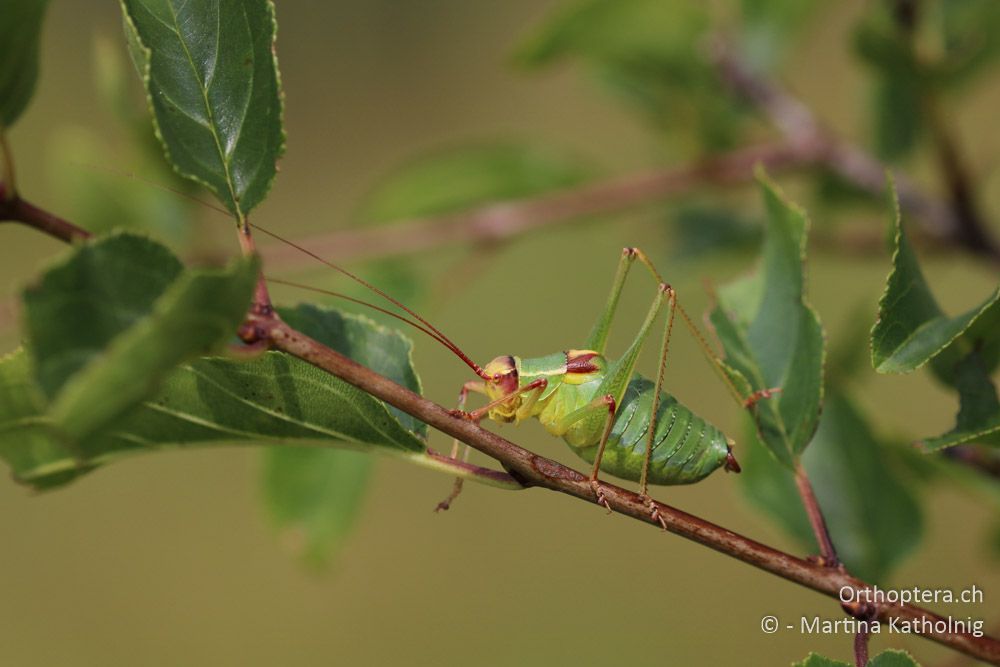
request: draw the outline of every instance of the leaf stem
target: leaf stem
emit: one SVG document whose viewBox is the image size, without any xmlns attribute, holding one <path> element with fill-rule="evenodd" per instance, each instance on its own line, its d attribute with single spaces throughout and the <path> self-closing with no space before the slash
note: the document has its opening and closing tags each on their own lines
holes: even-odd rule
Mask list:
<svg viewBox="0 0 1000 667">
<path fill-rule="evenodd" d="M 829 530 L 807 474 L 800 460 L 796 465 L 795 480 L 798 491 L 801 498 L 820 551 L 823 566 L 837 569 L 841 564 L 830 535 Z"/>
<path fill-rule="evenodd" d="M 263 270 L 261 270 L 255 287 L 251 310 L 265 316 L 274 312 Z M 247 218 L 242 218 L 236 228 L 242 255 L 249 257 L 257 254 L 255 241 Z"/>
<path fill-rule="evenodd" d="M 295 330 L 275 316 L 263 317 L 250 313 L 244 330 L 269 341 L 273 347 L 311 363 L 499 461 L 515 480 L 525 486 L 534 486 L 566 494 L 591 503 L 598 502 L 586 475 L 556 462 L 537 455 L 469 421 L 452 416 L 448 410 L 374 372 Z M 864 590 L 870 586 L 842 570 L 795 557 L 675 508 L 656 502 L 655 507 L 667 530 L 768 572 L 839 600 L 843 589 Z M 909 604 L 885 604 L 871 610 L 872 617 L 887 622 L 892 618 L 911 622 L 920 634 L 939 643 L 983 660 L 1000 664 L 1000 640 L 987 636 L 980 637 L 948 630 L 945 619 L 927 610 Z M 602 488 L 608 505 L 615 511 L 659 528 L 661 524 L 652 518 L 648 504 L 635 493 L 606 483 Z"/>
</svg>

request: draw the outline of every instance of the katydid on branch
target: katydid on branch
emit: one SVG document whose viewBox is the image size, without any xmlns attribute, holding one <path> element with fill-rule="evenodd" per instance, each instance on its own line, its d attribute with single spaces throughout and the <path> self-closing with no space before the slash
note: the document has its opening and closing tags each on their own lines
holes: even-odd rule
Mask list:
<svg viewBox="0 0 1000 667">
<path fill-rule="evenodd" d="M 443 333 L 403 304 L 348 271 L 300 247 L 303 252 L 355 280 L 414 317 L 417 321 L 388 312 L 443 344 L 471 368 L 479 378 L 464 383 L 454 415 L 478 423 L 487 418 L 502 424 L 536 418 L 550 434 L 561 437 L 579 457 L 593 464 L 590 479 L 597 501 L 609 509 L 598 475 L 603 472 L 639 483 L 641 496 L 646 500 L 652 517 L 664 524 L 648 491 L 649 484 L 666 485 L 696 483 L 720 467 L 736 473 L 741 470 L 732 452 L 733 442 L 718 429 L 662 390 L 675 315 L 679 313 L 704 353 L 737 401 L 746 409 L 780 390 L 772 387 L 743 397 L 720 369 L 718 359 L 678 300 L 674 289 L 664 281 L 646 255 L 637 248 L 624 248 L 606 306 L 582 349 L 571 349 L 538 358 L 522 358 L 510 355 L 498 356 L 481 368 Z M 606 343 L 626 278 L 636 259 L 646 267 L 656 281 L 656 295 L 640 330 L 622 357 L 612 362 L 605 355 Z M 654 383 L 634 372 L 639 354 L 664 307 L 666 312 L 658 372 Z M 303 288 L 354 301 L 385 313 L 380 307 L 330 291 L 272 278 L 272 282 Z M 470 392 L 486 395 L 487 404 L 470 412 L 464 409 Z M 457 478 L 452 492 L 436 509 L 448 509 L 461 490 L 463 479 Z M 460 444 L 456 439 L 451 452 L 452 459 L 458 459 Z M 265 229 L 261 232 L 291 244 Z M 470 452 L 466 446 L 463 461 Z"/>
<path fill-rule="evenodd" d="M 677 313 L 694 337 L 708 361 L 734 397 L 745 409 L 781 390 L 768 388 L 743 397 L 720 366 L 718 358 L 678 300 L 675 290 L 664 281 L 644 251 L 633 247 L 623 249 L 608 300 L 583 347 L 540 357 L 498 356 L 481 368 L 461 348 L 427 320 L 385 292 L 342 267 L 261 226 L 249 222 L 249 226 L 339 272 L 405 312 L 406 316 L 342 293 L 275 278 L 266 278 L 269 282 L 317 292 L 366 306 L 410 325 L 444 346 L 470 367 L 478 379 L 464 383 L 454 415 L 479 423 L 485 419 L 508 424 L 535 417 L 550 434 L 561 437 L 578 456 L 592 465 L 590 479 L 597 501 L 609 509 L 599 478 L 601 472 L 639 483 L 639 493 L 649 506 L 653 518 L 663 523 L 648 492 L 648 485 L 678 485 L 698 482 L 719 468 L 738 473 L 741 469 L 732 451 L 734 442 L 718 429 L 663 390 L 670 339 Z M 622 357 L 610 361 L 604 352 L 624 284 L 636 259 L 643 264 L 655 281 L 657 291 L 643 324 Z M 657 373 L 655 383 L 634 372 L 639 356 L 660 314 L 666 311 Z M 489 402 L 473 411 L 465 411 L 469 392 L 482 393 Z M 436 509 L 447 509 L 462 489 L 462 478 L 457 478 L 452 492 Z M 458 461 L 460 442 L 454 440 L 450 459 Z M 154 187 L 164 187 L 133 175 L 128 176 Z M 195 198 L 197 202 L 229 215 L 211 204 Z M 466 447 L 461 459 L 466 460 L 470 449 Z"/>
</svg>

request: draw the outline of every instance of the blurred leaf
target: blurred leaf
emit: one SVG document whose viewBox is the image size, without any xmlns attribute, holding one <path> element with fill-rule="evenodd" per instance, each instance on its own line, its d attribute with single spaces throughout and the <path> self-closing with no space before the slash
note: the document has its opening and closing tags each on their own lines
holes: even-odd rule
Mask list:
<svg viewBox="0 0 1000 667">
<path fill-rule="evenodd" d="M 815 653 L 810 653 L 804 661 L 793 663 L 792 667 L 852 667 L 848 663 L 827 658 Z"/>
<path fill-rule="evenodd" d="M 257 261 L 238 260 L 225 269 L 184 270 L 169 250 L 143 237 L 121 234 L 89 242 L 74 249 L 67 259 L 49 269 L 38 283 L 24 291 L 25 319 L 40 388 L 51 403 L 49 411 L 54 427 L 70 439 L 80 439 L 96 432 L 151 395 L 165 376 L 185 360 L 213 351 L 230 338 L 245 315 L 258 274 Z"/>
<path fill-rule="evenodd" d="M 121 0 L 134 60 L 146 86 L 158 136 L 178 173 L 208 186 L 239 220 L 263 200 L 269 191 L 284 144 L 281 95 L 274 46 L 276 28 L 273 3 L 268 0 L 213 0 L 183 4 L 174 0 Z"/>
<path fill-rule="evenodd" d="M 705 7 L 693 2 L 679 2 L 665 3 L 658 0 L 584 0 L 567 5 L 556 13 L 519 49 L 518 60 L 524 65 L 536 67 L 569 55 L 585 57 L 593 62 L 606 64 L 648 61 L 670 62 L 678 64 L 693 61 L 695 56 L 691 46 L 711 26 L 711 18 Z"/>
<path fill-rule="evenodd" d="M 881 206 L 883 201 L 881 198 L 873 197 L 869 191 L 861 189 L 854 183 L 848 181 L 838 174 L 830 169 L 820 166 L 814 171 L 814 182 L 817 204 L 824 207 L 863 205 L 867 206 L 876 205 Z"/>
<path fill-rule="evenodd" d="M 863 370 L 867 368 L 869 327 L 867 323 L 869 315 L 868 305 L 860 303 L 855 305 L 844 320 L 846 331 L 838 336 L 834 345 L 830 346 L 826 363 L 826 374 L 828 385 L 834 387 L 841 387 L 854 378 Z"/>
<path fill-rule="evenodd" d="M 4 0 L 0 13 L 0 129 L 12 126 L 26 108 L 34 92 L 38 73 L 40 33 L 48 0 Z"/>
<path fill-rule="evenodd" d="M 818 549 L 809 520 L 802 505 L 792 473 L 778 463 L 761 441 L 752 422 L 747 423 L 748 428 L 744 429 L 744 446 L 739 458 L 742 465 L 742 474 L 738 477 L 742 490 L 750 502 L 761 510 L 797 541 L 810 553 L 817 553 Z"/>
<path fill-rule="evenodd" d="M 921 514 L 915 496 L 898 478 L 884 453 L 887 446 L 876 438 L 864 417 L 844 394 L 830 389 L 825 400 L 824 415 L 811 445 L 801 458 L 823 511 L 839 555 L 852 573 L 869 580 L 884 581 L 892 568 L 919 543 L 922 532 Z M 806 549 L 815 550 L 816 544 L 792 475 L 764 453 L 764 448 L 756 438 L 751 441 L 741 481 L 749 499 L 766 512 Z"/>
<path fill-rule="evenodd" d="M 63 204 L 59 210 L 69 211 L 74 223 L 96 234 L 122 229 L 146 232 L 171 243 L 180 243 L 188 236 L 194 216 L 191 203 L 173 193 L 135 183 L 126 176 L 106 173 L 102 165 L 113 164 L 122 157 L 95 134 L 81 127 L 72 127 L 54 130 L 49 148 L 57 198 Z"/>
<path fill-rule="evenodd" d="M 796 35 L 799 29 L 821 4 L 815 0 L 742 0 L 740 4 L 743 22 L 741 36 L 742 52 L 749 63 L 756 69 L 771 69 L 779 62 L 787 46 Z"/>
<path fill-rule="evenodd" d="M 927 8 L 937 20 L 941 37 L 939 43 L 942 51 L 935 68 L 939 79 L 945 84 L 954 85 L 962 84 L 983 73 L 989 65 L 995 65 L 1000 49 L 1000 4 L 992 0 L 950 0 L 946 2 L 936 3 Z"/>
<path fill-rule="evenodd" d="M 350 534 L 362 505 L 372 469 L 373 459 L 369 454 L 344 450 L 291 447 L 270 447 L 265 450 L 263 487 L 266 506 L 278 528 L 293 538 L 293 545 L 307 563 L 314 566 L 324 566 Z"/>
<path fill-rule="evenodd" d="M 363 219 L 379 222 L 447 213 L 490 202 L 530 197 L 547 191 L 579 184 L 589 175 L 590 170 L 583 168 L 576 158 L 526 145 L 505 143 L 462 148 L 424 157 L 404 167 L 388 178 L 369 197 L 362 214 Z"/>
<path fill-rule="evenodd" d="M 876 151 L 883 159 L 894 160 L 905 157 L 916 145 L 923 122 L 924 99 L 930 84 L 924 63 L 917 57 L 914 47 L 913 29 L 905 29 L 901 27 L 890 2 L 873 3 L 873 5 L 855 32 L 855 49 L 863 61 L 870 66 L 873 72 L 872 114 L 874 121 L 873 133 Z"/>
<path fill-rule="evenodd" d="M 582 0 L 556 11 L 518 50 L 517 59 L 524 66 L 535 68 L 569 57 L 581 59 L 627 101 L 642 111 L 649 120 L 665 131 L 681 129 L 689 136 L 692 129 L 705 147 L 713 150 L 731 146 L 737 139 L 744 116 L 742 104 L 730 95 L 703 54 L 703 42 L 713 24 L 710 5 L 692 1 L 666 2 L 659 0 Z"/>
<path fill-rule="evenodd" d="M 943 314 L 932 294 L 903 228 L 897 199 L 893 188 L 894 215 L 892 221 L 893 266 L 879 304 L 878 318 L 871 332 L 872 364 L 878 373 L 903 373 L 915 370 L 957 342 L 968 349 L 975 349 L 985 342 L 995 342 L 1000 335 L 996 327 L 985 327 L 1000 319 L 1000 287 L 984 301 L 960 316 L 950 318 Z"/>
<path fill-rule="evenodd" d="M 917 144 L 924 123 L 922 110 L 923 106 L 921 89 L 913 80 L 901 77 L 881 77 L 874 82 L 873 105 L 875 150 L 880 157 L 889 161 L 901 159 L 911 152 Z"/>
<path fill-rule="evenodd" d="M 105 35 L 95 34 L 93 42 L 94 81 L 102 99 L 121 121 L 129 123 L 135 120 L 136 114 L 129 88 L 129 80 L 125 59 L 121 51 L 123 46 L 119 40 L 114 40 Z"/>
<path fill-rule="evenodd" d="M 816 431 L 822 400 L 823 364 L 825 349 L 823 333 L 819 318 L 805 299 L 805 248 L 807 220 L 804 212 L 790 203 L 770 180 L 761 171 L 758 176 L 766 205 L 768 219 L 760 268 L 755 274 L 720 288 L 718 304 L 710 312 L 710 318 L 727 356 L 720 364 L 742 395 L 747 396 L 753 391 L 780 388 L 781 392 L 772 397 L 757 401 L 751 410 L 762 438 L 779 462 L 791 468 Z"/>
<path fill-rule="evenodd" d="M 20 352 L 5 358 L 0 366 L 0 457 L 9 463 L 16 479 L 42 489 L 60 485 L 89 470 L 129 454 L 179 446 L 205 446 L 223 444 L 310 443 L 394 454 L 420 465 L 424 460 L 426 426 L 408 417 L 407 425 L 414 426 L 417 433 L 407 429 L 386 405 L 366 393 L 302 361 L 279 352 L 268 352 L 248 361 L 206 357 L 184 365 L 168 376 L 154 397 L 124 415 L 100 433 L 75 441 L 58 433 L 45 396 L 33 381 L 28 355 Z M 294 310 L 282 310 L 282 316 L 308 331 L 310 324 L 324 328 L 321 341 L 356 360 L 380 363 L 383 370 L 398 367 L 395 377 L 417 391 L 421 385 L 410 365 L 410 343 L 398 333 L 373 324 L 369 319 L 304 306 Z"/>
<path fill-rule="evenodd" d="M 710 253 L 746 249 L 759 242 L 761 237 L 760 227 L 750 222 L 743 216 L 731 209 L 725 208 L 694 205 L 680 208 L 674 216 L 674 224 L 676 231 L 675 258 L 687 260 L 698 258 Z"/>
<path fill-rule="evenodd" d="M 956 426 L 949 432 L 940 436 L 926 439 L 920 444 L 927 450 L 932 451 L 968 442 L 986 442 L 1000 445 L 1000 403 L 995 386 L 990 377 L 978 352 L 972 352 L 961 360 L 955 370 L 955 386 L 959 394 L 960 408 L 956 418 Z"/>
</svg>

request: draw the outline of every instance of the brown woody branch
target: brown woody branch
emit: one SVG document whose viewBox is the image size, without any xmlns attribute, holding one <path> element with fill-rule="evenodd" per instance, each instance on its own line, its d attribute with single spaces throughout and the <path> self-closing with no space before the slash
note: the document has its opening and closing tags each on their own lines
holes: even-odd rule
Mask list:
<svg viewBox="0 0 1000 667">
<path fill-rule="evenodd" d="M 556 491 L 596 504 L 597 500 L 586 475 L 571 468 L 532 453 L 469 421 L 453 416 L 448 409 L 436 404 L 330 349 L 290 327 L 273 314 L 265 317 L 251 315 L 241 333 L 247 341 L 266 340 L 275 348 L 309 362 L 495 459 L 522 485 Z M 776 575 L 839 600 L 843 589 L 865 590 L 869 585 L 839 569 L 795 557 L 667 505 L 656 503 L 658 512 L 669 531 Z M 886 622 L 893 618 L 932 624 L 930 630 L 920 633 L 929 639 L 982 660 L 1000 664 L 1000 640 L 933 628 L 934 622 L 945 622 L 942 617 L 913 605 L 885 604 L 873 609 L 847 609 L 856 616 L 868 615 Z M 658 527 L 658 521 L 651 516 L 650 509 L 636 493 L 605 483 L 603 488 L 608 504 L 614 511 Z"/>
<path fill-rule="evenodd" d="M 775 172 L 812 165 L 823 158 L 815 147 L 782 142 L 739 149 L 677 168 L 640 172 L 558 191 L 532 198 L 495 203 L 469 211 L 409 220 L 378 227 L 340 230 L 303 240 L 300 244 L 333 261 L 356 260 L 420 252 L 450 245 L 489 244 L 505 241 L 538 229 L 569 222 L 582 217 L 620 212 L 712 185 L 725 186 L 751 182 L 757 163 Z M 262 250 L 270 268 L 295 264 L 302 258 L 294 249 L 284 246 L 270 246 Z"/>
</svg>

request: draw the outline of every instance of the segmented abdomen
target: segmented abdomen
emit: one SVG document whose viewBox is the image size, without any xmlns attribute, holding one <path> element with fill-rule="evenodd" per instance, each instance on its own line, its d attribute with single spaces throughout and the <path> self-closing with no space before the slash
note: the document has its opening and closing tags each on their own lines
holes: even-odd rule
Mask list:
<svg viewBox="0 0 1000 667">
<path fill-rule="evenodd" d="M 661 393 L 649 477 L 650 484 L 669 485 L 693 483 L 702 479 L 725 463 L 728 451 L 727 438 L 719 429 L 695 414 L 669 394 Z M 617 411 L 617 415 L 603 456 L 601 470 L 624 479 L 639 481 L 647 444 L 652 401 L 655 387 L 653 382 L 636 375 L 630 382 Z M 577 451 L 586 460 L 593 462 L 597 449 L 596 445 Z"/>
</svg>

